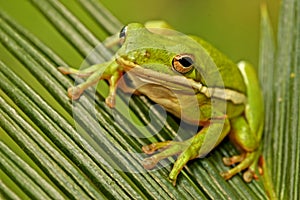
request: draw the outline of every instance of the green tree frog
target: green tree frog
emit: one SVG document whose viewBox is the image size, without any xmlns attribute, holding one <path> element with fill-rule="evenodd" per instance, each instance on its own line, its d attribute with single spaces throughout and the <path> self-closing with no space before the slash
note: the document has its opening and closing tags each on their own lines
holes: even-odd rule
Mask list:
<svg viewBox="0 0 300 200">
<path fill-rule="evenodd" d="M 196 158 L 203 157 L 219 144 L 227 135 L 242 153 L 236 156 L 223 158 L 225 165 L 238 164 L 228 171 L 220 173 L 225 179 L 229 179 L 234 175 L 242 171 L 244 180 L 248 182 L 257 177 L 256 173 L 260 154 L 260 142 L 262 134 L 264 121 L 264 113 L 262 96 L 257 76 L 252 66 L 246 62 L 234 63 L 204 40 L 194 36 L 186 37 L 169 34 L 163 31 L 148 31 L 151 24 L 146 27 L 138 23 L 132 23 L 121 29 L 120 38 L 121 47 L 110 61 L 92 66 L 82 70 L 64 67 L 58 67 L 63 74 L 73 74 L 83 77 L 87 77 L 87 81 L 68 89 L 68 94 L 71 99 L 75 100 L 79 98 L 86 88 L 97 83 L 99 79 L 106 79 L 110 86 L 106 104 L 113 108 L 115 104 L 116 89 L 120 88 L 124 91 L 147 96 L 153 101 L 163 107 L 170 113 L 189 124 L 195 125 L 200 127 L 195 135 L 184 141 L 164 141 L 143 146 L 142 150 L 147 154 L 152 154 L 157 151 L 159 152 L 143 160 L 143 166 L 147 169 L 151 169 L 161 160 L 174 155 L 179 155 L 168 177 L 175 183 L 178 175 L 188 161 Z M 210 58 L 215 63 L 215 68 L 208 66 L 198 54 L 198 50 L 191 46 L 189 39 L 202 47 L 201 52 Z M 121 81 L 124 74 L 131 72 L 131 82 Z M 219 76 L 221 83 L 209 82 L 209 77 Z M 191 104 L 191 95 L 188 88 L 192 88 L 194 98 L 196 98 L 196 103 Z M 201 115 L 192 115 L 196 109 Z M 140 87 L 132 87 L 139 82 Z M 176 99 L 179 93 L 180 101 Z M 222 108 L 221 103 L 226 109 Z"/>
</svg>

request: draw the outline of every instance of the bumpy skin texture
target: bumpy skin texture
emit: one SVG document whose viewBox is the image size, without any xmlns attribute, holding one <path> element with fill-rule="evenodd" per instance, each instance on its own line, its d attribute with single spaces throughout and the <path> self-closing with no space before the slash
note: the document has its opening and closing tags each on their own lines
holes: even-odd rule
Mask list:
<svg viewBox="0 0 300 200">
<path fill-rule="evenodd" d="M 169 176 L 175 185 L 177 177 L 181 170 L 189 160 L 204 156 L 222 141 L 225 136 L 229 134 L 234 144 L 241 150 L 241 154 L 230 158 L 222 159 L 226 165 L 240 163 L 228 171 L 221 174 L 226 180 L 246 168 L 243 177 L 248 182 L 257 177 L 255 173 L 260 153 L 259 144 L 261 137 L 264 117 L 262 99 L 259 84 L 254 70 L 248 63 L 242 62 L 238 66 L 209 44 L 197 37 L 175 36 L 165 36 L 148 31 L 142 24 L 129 24 L 121 34 L 123 43 L 121 47 L 111 61 L 95 65 L 81 71 L 70 68 L 60 67 L 60 71 L 65 74 L 75 74 L 82 77 L 87 77 L 86 81 L 76 86 L 69 88 L 68 94 L 71 99 L 78 99 L 85 89 L 96 83 L 100 79 L 106 79 L 110 86 L 109 95 L 106 99 L 106 104 L 114 108 L 116 89 L 120 88 L 125 92 L 133 92 L 133 88 L 125 83 L 121 77 L 126 72 L 134 85 L 144 84 L 136 89 L 134 93 L 147 96 L 155 102 L 161 105 L 169 112 L 188 123 L 201 126 L 200 131 L 191 138 L 185 141 L 168 141 L 155 143 L 142 147 L 143 151 L 148 154 L 152 154 L 158 150 L 161 151 L 143 160 L 144 167 L 148 169 L 153 168 L 160 160 L 175 155 L 179 155 Z M 197 65 L 198 60 L 197 53 L 193 43 L 200 44 L 203 52 L 213 60 L 216 68 L 203 64 Z M 227 97 L 219 96 L 215 98 L 206 91 L 220 91 L 223 86 Z M 188 56 L 193 63 L 189 66 L 181 66 L 180 60 L 174 59 Z M 174 62 L 177 67 L 186 71 L 186 67 L 190 67 L 190 71 L 179 76 L 179 70 L 174 70 Z M 194 117 L 195 108 L 200 112 L 200 116 Z M 187 91 L 189 83 L 193 87 L 192 92 Z M 195 103 L 191 103 L 191 98 L 195 98 Z M 211 80 L 216 81 L 211 84 Z M 225 106 L 226 110 L 221 108 Z"/>
</svg>

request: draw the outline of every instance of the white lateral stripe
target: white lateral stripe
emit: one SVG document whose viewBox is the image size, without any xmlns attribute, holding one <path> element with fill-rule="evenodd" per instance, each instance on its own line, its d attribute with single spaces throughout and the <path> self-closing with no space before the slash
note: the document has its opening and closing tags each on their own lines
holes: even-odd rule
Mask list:
<svg viewBox="0 0 300 200">
<path fill-rule="evenodd" d="M 211 98 L 212 97 L 229 101 L 231 101 L 235 104 L 239 104 L 246 103 L 247 99 L 245 95 L 239 92 L 235 91 L 231 89 L 226 89 L 215 87 L 207 87 L 198 82 L 197 82 L 192 79 L 187 79 L 186 77 L 182 76 L 168 76 L 167 74 L 163 74 L 153 73 L 150 77 L 147 71 L 153 71 L 149 69 L 145 69 L 139 66 L 139 65 L 126 60 L 120 57 L 121 58 L 116 59 L 117 63 L 121 65 L 125 68 L 125 71 L 130 71 L 136 74 L 136 75 L 140 77 L 144 77 L 144 82 L 152 82 L 157 81 L 161 83 L 163 80 L 167 82 L 175 83 L 179 84 L 183 86 L 191 87 L 195 89 L 206 96 L 207 98 Z M 131 69 L 135 69 L 133 70 L 131 71 Z"/>
<path fill-rule="evenodd" d="M 232 101 L 233 103 L 238 104 L 246 103 L 246 99 L 247 100 L 245 95 L 239 92 L 229 89 L 224 89 L 215 87 L 213 88 L 212 86 L 212 88 L 204 86 L 200 83 L 198 83 L 193 80 L 191 80 L 191 84 L 193 88 L 197 89 L 200 93 L 204 94 L 205 96 L 209 98 L 213 97 L 226 100 L 228 101 Z"/>
</svg>

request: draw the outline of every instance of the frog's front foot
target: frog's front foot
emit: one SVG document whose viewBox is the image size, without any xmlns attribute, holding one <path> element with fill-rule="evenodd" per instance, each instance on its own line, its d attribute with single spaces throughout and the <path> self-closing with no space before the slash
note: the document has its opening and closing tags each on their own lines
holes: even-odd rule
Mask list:
<svg viewBox="0 0 300 200">
<path fill-rule="evenodd" d="M 79 98 L 84 91 L 84 89 L 83 91 L 80 87 L 76 86 L 74 87 L 72 87 L 68 88 L 68 97 L 73 100 L 75 100 L 79 99 Z"/>
<path fill-rule="evenodd" d="M 246 169 L 247 170 L 243 172 L 243 178 L 245 182 L 250 182 L 254 179 L 258 179 L 258 177 L 256 173 L 258 168 L 259 173 L 262 173 L 262 170 L 260 166 L 259 167 L 260 152 L 259 150 L 252 152 L 243 153 L 240 155 L 235 156 L 231 157 L 224 157 L 223 160 L 224 164 L 228 166 L 238 163 L 240 163 L 238 165 L 231 169 L 225 172 L 222 172 L 221 175 L 224 179 L 228 180 L 229 179 L 236 174 Z"/>
</svg>

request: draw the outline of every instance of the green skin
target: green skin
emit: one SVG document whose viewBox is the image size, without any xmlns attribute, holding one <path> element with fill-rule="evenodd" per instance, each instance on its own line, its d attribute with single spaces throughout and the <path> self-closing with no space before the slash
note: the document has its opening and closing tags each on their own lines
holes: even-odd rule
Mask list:
<svg viewBox="0 0 300 200">
<path fill-rule="evenodd" d="M 160 149 L 160 152 L 145 159 L 142 163 L 146 169 L 152 169 L 160 160 L 175 155 L 179 155 L 169 175 L 175 186 L 177 177 L 181 170 L 189 160 L 204 156 L 222 141 L 227 134 L 242 154 L 228 158 L 223 158 L 223 162 L 227 165 L 238 163 L 235 167 L 221 174 L 225 179 L 229 179 L 234 175 L 244 170 L 243 179 L 248 182 L 256 177 L 257 165 L 260 154 L 259 145 L 263 129 L 264 113 L 262 97 L 256 73 L 252 66 L 245 62 L 235 64 L 206 42 L 196 37 L 191 37 L 193 41 L 201 44 L 204 50 L 212 59 L 217 67 L 217 71 L 201 64 L 200 69 L 192 66 L 189 72 L 179 75 L 172 65 L 173 58 L 177 55 L 192 55 L 197 51 L 190 46 L 186 36 L 174 36 L 162 37 L 163 32 L 159 34 L 150 31 L 140 24 L 134 23 L 128 25 L 125 36 L 121 38 L 123 44 L 111 61 L 95 65 L 80 71 L 71 68 L 59 67 L 60 71 L 65 74 L 75 74 L 81 77 L 88 77 L 86 81 L 74 87 L 69 88 L 68 94 L 71 99 L 78 99 L 85 89 L 97 83 L 100 78 L 108 81 L 110 86 L 109 95 L 106 99 L 106 104 L 114 108 L 116 89 L 120 88 L 125 92 L 134 92 L 148 97 L 165 108 L 169 112 L 188 123 L 201 126 L 201 130 L 187 141 L 169 141 L 153 143 L 142 148 L 146 154 L 151 154 Z M 219 88 L 223 85 L 229 97 L 216 97 L 216 104 L 212 105 L 212 96 L 204 92 L 206 90 Z M 130 75 L 133 84 L 140 82 L 148 83 L 134 90 L 126 84 L 121 77 L 125 72 L 129 73 L 130 69 L 137 69 Z M 197 105 L 201 115 L 196 117 L 192 115 L 195 105 L 190 103 L 191 95 L 188 91 L 192 86 Z M 214 76 L 221 76 L 223 83 L 215 82 L 211 87 L 206 84 L 207 77 L 214 79 Z M 181 97 L 179 102 L 174 94 L 174 89 Z M 219 108 L 222 103 L 226 105 L 226 110 Z M 157 26 L 164 27 L 165 23 Z M 184 81 L 190 83 L 185 85 Z M 172 47 L 171 50 L 165 47 Z"/>
</svg>

